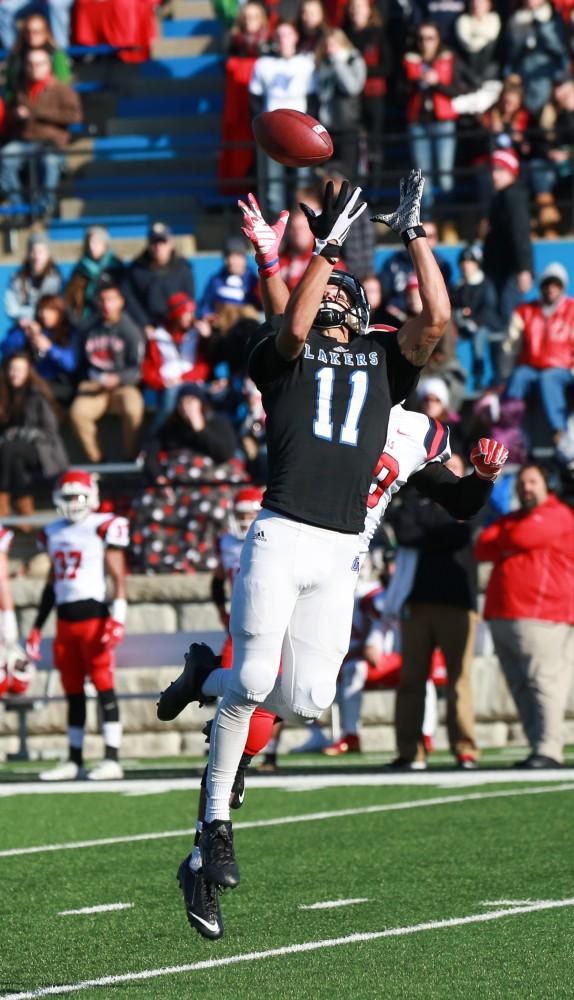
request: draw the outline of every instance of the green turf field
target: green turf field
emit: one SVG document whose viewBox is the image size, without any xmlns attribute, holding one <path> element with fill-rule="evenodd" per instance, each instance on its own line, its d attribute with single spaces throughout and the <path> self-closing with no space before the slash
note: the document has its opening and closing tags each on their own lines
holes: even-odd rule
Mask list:
<svg viewBox="0 0 574 1000">
<path fill-rule="evenodd" d="M 209 943 L 189 929 L 174 874 L 188 848 L 197 792 L 186 790 L 161 791 L 161 782 L 131 781 L 112 791 L 87 792 L 84 784 L 63 792 L 36 785 L 0 788 L 0 926 L 2 930 L 0 997 L 59 996 L 164 1000 L 203 997 L 231 1000 L 276 998 L 338 1000 L 572 1000 L 574 992 L 572 937 L 574 926 L 574 772 L 565 769 L 557 781 L 518 782 L 508 770 L 482 775 L 425 775 L 426 784 L 403 780 L 383 785 L 359 785 L 347 776 L 347 784 L 306 790 L 303 776 L 288 788 L 252 787 L 236 819 L 236 846 L 243 884 L 222 898 L 226 932 L 221 942 Z M 130 907 L 87 914 L 60 915 L 65 911 L 122 903 Z M 305 909 L 316 903 L 361 899 L 343 907 Z M 16 854 L 34 846 L 43 850 Z"/>
</svg>

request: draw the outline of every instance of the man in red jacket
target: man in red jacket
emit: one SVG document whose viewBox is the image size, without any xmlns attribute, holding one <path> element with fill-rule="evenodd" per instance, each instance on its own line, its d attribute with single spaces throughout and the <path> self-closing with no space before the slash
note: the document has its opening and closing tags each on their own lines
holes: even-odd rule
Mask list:
<svg viewBox="0 0 574 1000">
<path fill-rule="evenodd" d="M 520 509 L 502 517 L 481 532 L 475 548 L 476 558 L 481 561 L 492 561 L 494 565 L 487 590 L 484 618 L 489 621 L 496 651 L 531 748 L 530 756 L 515 766 L 527 768 L 558 767 L 562 762 L 562 724 L 572 673 L 574 656 L 574 512 L 549 491 L 544 469 L 534 463 L 527 463 L 519 472 L 517 486 Z"/>
<path fill-rule="evenodd" d="M 507 398 L 523 400 L 535 385 L 539 390 L 542 403 L 548 421 L 557 440 L 567 421 L 567 406 L 566 391 L 574 382 L 574 376 L 571 370 L 574 364 L 574 299 L 565 294 L 568 280 L 566 269 L 559 262 L 547 265 L 540 279 L 541 299 L 519 305 L 512 314 L 507 337 L 503 349 L 506 354 L 513 354 L 518 344 L 517 366 L 512 373 L 507 388 Z"/>
</svg>

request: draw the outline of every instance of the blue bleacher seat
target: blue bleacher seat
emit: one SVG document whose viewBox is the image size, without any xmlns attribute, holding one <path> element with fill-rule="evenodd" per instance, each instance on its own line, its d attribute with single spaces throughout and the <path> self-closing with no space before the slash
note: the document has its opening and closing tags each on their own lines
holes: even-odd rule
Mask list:
<svg viewBox="0 0 574 1000">
<path fill-rule="evenodd" d="M 200 36 L 206 36 L 218 38 L 222 38 L 224 31 L 224 27 L 220 21 L 213 19 L 187 19 L 183 20 L 164 20 L 162 27 L 162 36 L 165 38 L 174 38 Z"/>
</svg>

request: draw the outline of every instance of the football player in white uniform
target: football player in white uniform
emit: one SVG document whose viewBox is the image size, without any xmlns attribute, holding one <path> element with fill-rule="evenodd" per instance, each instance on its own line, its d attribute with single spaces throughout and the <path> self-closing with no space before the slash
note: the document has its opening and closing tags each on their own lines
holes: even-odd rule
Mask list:
<svg viewBox="0 0 574 1000">
<path fill-rule="evenodd" d="M 124 552 L 129 542 L 128 519 L 109 513 L 98 513 L 99 501 L 97 486 L 91 474 L 82 470 L 63 473 L 54 490 L 53 499 L 60 518 L 49 524 L 40 534 L 40 543 L 50 556 L 51 568 L 41 599 L 35 622 L 26 642 L 26 650 L 31 659 L 40 659 L 41 630 L 54 604 L 57 612 L 57 628 L 53 647 L 54 663 L 59 670 L 68 705 L 69 760 L 39 775 L 43 781 L 73 780 L 86 776 L 91 780 L 118 780 L 124 775 L 118 758 L 121 739 L 121 726 L 114 684 L 114 647 L 123 641 L 127 608 Z M 86 700 L 84 684 L 89 677 L 97 691 L 103 721 L 104 759 L 85 775 L 83 749 L 86 715 Z M 106 571 L 112 579 L 113 599 L 110 608 L 106 599 Z"/>
<path fill-rule="evenodd" d="M 0 525 L 0 699 L 7 694 L 23 695 L 27 692 L 34 674 L 33 664 L 29 661 L 24 651 L 18 642 L 18 629 L 9 577 L 8 562 L 8 555 L 13 538 L 13 533 Z"/>
</svg>

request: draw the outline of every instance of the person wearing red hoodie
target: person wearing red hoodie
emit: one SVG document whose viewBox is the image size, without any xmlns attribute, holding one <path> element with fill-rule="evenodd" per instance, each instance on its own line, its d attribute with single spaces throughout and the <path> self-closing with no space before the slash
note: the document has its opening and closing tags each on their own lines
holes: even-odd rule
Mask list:
<svg viewBox="0 0 574 1000">
<path fill-rule="evenodd" d="M 165 325 L 153 329 L 147 339 L 144 360 L 142 366 L 142 380 L 144 387 L 157 392 L 157 405 L 155 417 L 150 428 L 150 433 L 155 433 L 175 409 L 182 386 L 189 382 L 203 382 L 209 377 L 210 369 L 205 350 L 206 341 L 195 324 L 195 302 L 184 292 L 176 292 L 168 298 L 168 311 Z"/>
<path fill-rule="evenodd" d="M 574 385 L 574 298 L 566 295 L 568 273 L 562 264 L 555 262 L 546 267 L 540 278 L 540 299 L 519 305 L 512 314 L 503 351 L 507 356 L 515 353 L 518 344 L 516 364 L 508 383 L 506 395 L 509 399 L 524 400 L 533 388 L 537 388 L 545 414 L 556 441 L 566 426 L 568 411 L 566 391 Z"/>
<path fill-rule="evenodd" d="M 3 146 L 0 167 L 0 186 L 11 204 L 20 204 L 24 200 L 19 172 L 30 159 L 36 161 L 38 191 L 31 193 L 39 215 L 51 214 L 55 211 L 57 190 L 63 160 L 62 151 L 69 141 L 69 127 L 82 121 L 82 110 L 80 100 L 72 87 L 55 79 L 53 75 L 52 56 L 46 49 L 30 49 L 25 60 L 25 82 L 8 106 L 6 114 L 5 138 L 9 141 Z"/>
<path fill-rule="evenodd" d="M 531 748 L 531 755 L 514 766 L 527 769 L 559 767 L 563 759 L 562 726 L 574 660 L 574 512 L 550 492 L 544 469 L 535 463 L 529 462 L 522 467 L 516 480 L 520 509 L 498 519 L 482 531 L 476 543 L 475 555 L 478 560 L 494 563 L 486 594 L 484 617 L 489 622 L 496 652 Z"/>
</svg>

